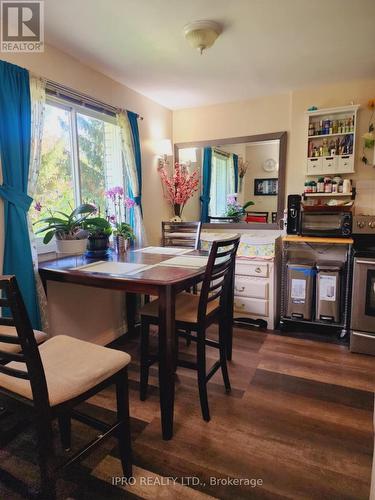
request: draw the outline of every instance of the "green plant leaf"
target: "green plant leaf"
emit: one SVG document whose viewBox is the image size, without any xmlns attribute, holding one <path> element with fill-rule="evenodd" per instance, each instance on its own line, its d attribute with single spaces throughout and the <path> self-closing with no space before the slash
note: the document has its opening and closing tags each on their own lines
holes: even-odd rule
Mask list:
<svg viewBox="0 0 375 500">
<path fill-rule="evenodd" d="M 82 204 L 77 207 L 77 208 L 73 210 L 70 216 L 72 218 L 78 216 L 76 215 L 85 214 L 91 214 L 95 212 L 97 210 L 95 206 L 91 204 Z"/>
<path fill-rule="evenodd" d="M 48 244 L 52 239 L 55 234 L 55 231 L 53 230 L 48 232 L 47 232 L 44 237 L 43 239 L 43 243 L 46 244 Z"/>
<path fill-rule="evenodd" d="M 243 206 L 244 211 L 247 207 L 254 205 L 254 202 L 253 201 L 250 201 L 246 202 Z"/>
</svg>

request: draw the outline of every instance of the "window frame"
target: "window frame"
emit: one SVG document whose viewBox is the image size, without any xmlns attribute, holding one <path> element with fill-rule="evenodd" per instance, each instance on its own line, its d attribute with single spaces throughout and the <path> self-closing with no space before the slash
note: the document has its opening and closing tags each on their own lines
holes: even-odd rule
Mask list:
<svg viewBox="0 0 375 500">
<path fill-rule="evenodd" d="M 82 114 L 92 118 L 107 122 L 113 125 L 117 125 L 116 116 L 94 110 L 86 106 L 74 103 L 66 99 L 53 95 L 47 94 L 45 104 L 57 107 L 63 109 L 69 113 L 69 138 L 71 153 L 72 181 L 73 185 L 75 206 L 79 206 L 82 202 L 81 191 L 81 178 L 79 152 L 79 141 L 77 119 L 77 114 Z M 56 244 L 54 237 L 47 245 L 43 243 L 43 237 L 34 236 L 38 255 L 56 252 Z M 124 170 L 123 181 L 123 186 L 125 191 L 125 172 Z"/>
</svg>

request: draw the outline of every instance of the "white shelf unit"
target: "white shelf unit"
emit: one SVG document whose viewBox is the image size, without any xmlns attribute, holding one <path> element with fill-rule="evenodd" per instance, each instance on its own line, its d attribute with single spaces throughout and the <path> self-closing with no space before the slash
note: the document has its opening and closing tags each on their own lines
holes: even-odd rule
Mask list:
<svg viewBox="0 0 375 500">
<path fill-rule="evenodd" d="M 351 192 L 349 193 L 304 193 L 304 196 L 307 197 L 329 197 L 333 198 L 338 197 L 352 197 L 353 195 L 353 193 Z"/>
<path fill-rule="evenodd" d="M 357 113 L 360 105 L 351 105 L 342 107 L 320 109 L 306 112 L 307 117 L 306 166 L 306 175 L 311 177 L 315 176 L 344 174 L 351 174 L 355 172 L 354 164 L 357 122 Z M 336 143 L 335 139 L 341 141 L 348 136 L 352 146 L 351 151 L 340 154 L 313 156 L 309 156 L 314 146 L 319 150 L 325 140 L 327 141 L 329 154 L 333 148 L 333 143 L 336 148 Z M 327 120 L 340 124 L 344 127 L 350 120 L 351 124 L 351 129 L 346 126 L 345 131 L 340 131 L 336 133 L 315 134 L 309 135 L 310 127 L 313 123 L 315 131 L 319 126 L 320 121 L 324 123 Z"/>
</svg>

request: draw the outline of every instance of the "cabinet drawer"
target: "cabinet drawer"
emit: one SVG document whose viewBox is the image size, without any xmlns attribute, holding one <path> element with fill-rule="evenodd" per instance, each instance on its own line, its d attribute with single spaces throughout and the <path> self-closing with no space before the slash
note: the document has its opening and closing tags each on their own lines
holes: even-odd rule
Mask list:
<svg viewBox="0 0 375 500">
<path fill-rule="evenodd" d="M 322 158 L 316 157 L 318 158 L 308 158 L 307 161 L 307 174 L 310 175 L 318 175 L 322 173 Z"/>
<path fill-rule="evenodd" d="M 322 158 L 322 172 L 329 175 L 332 174 L 332 175 L 337 171 L 337 167 L 338 161 L 337 157 L 332 156 L 330 157 L 326 157 Z"/>
<path fill-rule="evenodd" d="M 269 271 L 269 265 L 266 263 L 247 262 L 237 261 L 236 263 L 236 267 L 235 271 L 236 275 L 252 276 L 257 277 L 268 277 Z"/>
<path fill-rule="evenodd" d="M 252 298 L 236 297 L 235 295 L 234 300 L 234 311 L 238 312 L 249 313 L 247 314 L 257 315 L 265 317 L 268 316 L 268 301 L 260 299 Z"/>
<path fill-rule="evenodd" d="M 343 155 L 338 158 L 338 165 L 337 170 L 339 173 L 352 172 L 353 172 L 354 168 L 353 159 L 353 155 Z"/>
<path fill-rule="evenodd" d="M 252 298 L 268 299 L 268 280 L 261 278 L 256 278 L 241 276 L 236 276 L 235 281 L 235 285 L 234 294 L 237 296 L 251 297 Z"/>
</svg>

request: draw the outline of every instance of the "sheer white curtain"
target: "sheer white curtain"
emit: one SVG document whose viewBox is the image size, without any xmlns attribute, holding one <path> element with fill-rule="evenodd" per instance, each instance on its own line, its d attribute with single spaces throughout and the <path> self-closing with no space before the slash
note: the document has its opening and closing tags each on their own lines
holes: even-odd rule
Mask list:
<svg viewBox="0 0 375 500">
<path fill-rule="evenodd" d="M 30 75 L 31 120 L 31 134 L 30 157 L 28 184 L 28 195 L 33 197 L 35 193 L 41 162 L 41 145 L 43 130 L 46 91 L 45 93 L 46 81 L 39 77 Z M 34 268 L 36 284 L 39 302 L 40 313 L 42 325 L 44 331 L 48 331 L 48 324 L 47 303 L 45 294 L 38 271 L 38 259 L 36 243 L 32 225 L 29 217 L 28 221 L 29 227 L 29 232 Z M 29 210 L 34 210 L 33 204 Z"/>
<path fill-rule="evenodd" d="M 211 178 L 210 201 L 209 214 L 212 216 L 222 216 L 226 213 L 227 199 L 229 195 L 234 194 L 234 178 L 233 155 L 225 156 L 213 150 L 212 157 Z"/>
<path fill-rule="evenodd" d="M 131 190 L 135 200 L 139 199 L 140 191 L 138 182 L 137 169 L 135 160 L 132 134 L 128 117 L 126 112 L 122 111 L 117 114 L 117 122 L 121 132 L 122 151 L 124 163 L 127 175 L 127 179 L 130 184 Z M 143 219 L 140 205 L 136 204 L 134 207 L 134 225 L 133 229 L 136 237 L 135 246 L 139 248 L 143 247 L 147 244 L 146 240 L 146 236 L 143 223 Z"/>
</svg>

